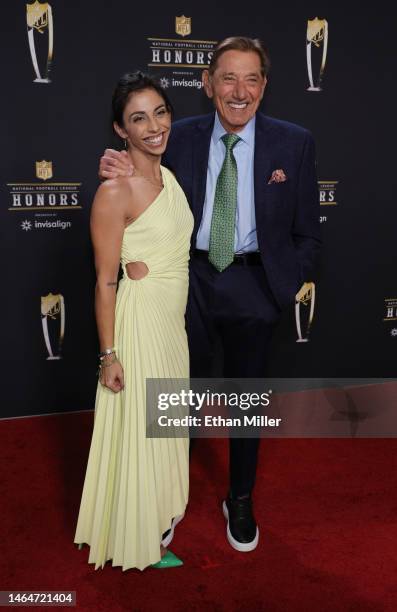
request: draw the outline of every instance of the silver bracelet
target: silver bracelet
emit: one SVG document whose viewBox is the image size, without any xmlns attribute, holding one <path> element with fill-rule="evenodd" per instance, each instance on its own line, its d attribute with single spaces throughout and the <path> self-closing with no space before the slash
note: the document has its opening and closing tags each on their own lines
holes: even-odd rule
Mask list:
<svg viewBox="0 0 397 612">
<path fill-rule="evenodd" d="M 118 361 L 117 357 L 115 353 L 114 353 L 110 355 L 112 356 L 111 361 L 107 362 L 106 363 L 105 358 L 102 358 L 100 361 L 99 370 L 104 367 L 105 368 L 109 367 Z"/>
<path fill-rule="evenodd" d="M 115 353 L 116 350 L 114 346 L 113 348 L 107 348 L 103 350 L 103 351 L 99 353 L 99 359 L 101 359 L 106 356 Z"/>
</svg>

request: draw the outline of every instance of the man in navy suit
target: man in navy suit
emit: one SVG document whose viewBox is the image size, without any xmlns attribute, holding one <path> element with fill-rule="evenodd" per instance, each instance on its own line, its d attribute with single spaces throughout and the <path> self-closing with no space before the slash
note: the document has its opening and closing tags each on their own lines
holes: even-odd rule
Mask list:
<svg viewBox="0 0 397 612">
<path fill-rule="evenodd" d="M 194 214 L 195 224 L 192 239 L 189 300 L 187 316 L 192 378 L 214 376 L 214 362 L 219 346 L 223 349 L 223 371 L 217 376 L 247 378 L 264 378 L 268 344 L 283 307 L 293 304 L 296 294 L 304 283 L 313 280 L 315 261 L 320 246 L 319 227 L 319 204 L 313 139 L 308 131 L 293 124 L 269 118 L 257 111 L 266 87 L 269 61 L 266 53 L 258 40 L 242 37 L 224 39 L 216 48 L 208 69 L 203 72 L 204 90 L 214 103 L 216 112 L 206 116 L 188 118 L 174 123 L 163 163 L 174 172 L 186 195 Z M 222 508 L 227 521 L 227 538 L 232 547 L 244 553 L 257 547 L 259 533 L 252 507 L 252 496 L 255 480 L 259 439 L 230 439 L 230 487 Z M 111 178 L 131 172 L 122 153 L 107 150 L 101 160 L 100 175 Z"/>
</svg>

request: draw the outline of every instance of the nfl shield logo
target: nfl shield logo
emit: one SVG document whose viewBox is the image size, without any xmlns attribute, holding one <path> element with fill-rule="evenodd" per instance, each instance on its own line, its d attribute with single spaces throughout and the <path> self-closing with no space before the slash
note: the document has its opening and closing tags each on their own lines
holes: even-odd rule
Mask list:
<svg viewBox="0 0 397 612">
<path fill-rule="evenodd" d="M 43 33 L 43 29 L 48 26 L 48 10 L 49 6 L 48 3 L 41 3 L 37 0 L 32 4 L 26 4 L 27 16 L 27 21 L 28 27 L 37 29 L 41 33 Z"/>
<path fill-rule="evenodd" d="M 307 25 L 307 41 L 314 44 L 318 47 L 320 42 L 324 39 L 324 33 L 325 27 L 327 23 L 325 19 L 318 19 L 317 17 L 312 20 L 308 20 Z"/>
<path fill-rule="evenodd" d="M 37 178 L 44 180 L 52 179 L 53 175 L 52 166 L 52 162 L 43 160 L 40 162 L 36 162 L 36 174 Z"/>
<path fill-rule="evenodd" d="M 175 18 L 175 27 L 176 33 L 182 36 L 182 37 L 187 36 L 191 34 L 191 19 L 190 17 L 186 17 L 183 15 Z"/>
</svg>

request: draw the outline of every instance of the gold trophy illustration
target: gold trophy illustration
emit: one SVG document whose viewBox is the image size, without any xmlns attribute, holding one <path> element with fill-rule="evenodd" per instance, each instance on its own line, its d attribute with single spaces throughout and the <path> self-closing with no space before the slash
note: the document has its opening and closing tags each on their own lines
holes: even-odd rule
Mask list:
<svg viewBox="0 0 397 612">
<path fill-rule="evenodd" d="M 33 82 L 40 83 L 51 83 L 49 76 L 51 69 L 53 54 L 53 18 L 51 5 L 47 3 L 41 3 L 37 0 L 32 4 L 26 4 L 26 14 L 28 34 L 28 38 L 31 57 L 36 78 Z M 41 71 L 39 67 L 38 55 L 35 43 L 35 32 L 43 36 L 46 30 L 48 30 L 48 48 L 44 62 L 44 69 Z"/>
<path fill-rule="evenodd" d="M 318 19 L 317 17 L 312 20 L 308 20 L 307 25 L 306 46 L 307 62 L 308 76 L 310 85 L 307 89 L 307 91 L 322 91 L 321 84 L 325 68 L 328 44 L 328 22 L 324 19 Z M 321 49 L 322 48 L 321 62 L 317 79 L 315 82 L 313 75 L 313 61 L 312 57 L 313 53 L 313 48 Z"/>
<path fill-rule="evenodd" d="M 295 297 L 295 313 L 296 327 L 298 338 L 295 342 L 308 342 L 311 327 L 314 315 L 315 297 L 315 285 L 313 282 L 306 283 L 305 282 Z M 305 311 L 301 310 L 301 306 L 309 310 Z M 302 333 L 303 326 L 305 329 L 305 334 Z"/>
<path fill-rule="evenodd" d="M 65 307 L 63 295 L 50 293 L 41 297 L 41 316 L 44 338 L 48 354 L 47 360 L 61 360 L 61 352 L 65 329 Z M 51 343 L 50 335 L 53 338 Z"/>
</svg>

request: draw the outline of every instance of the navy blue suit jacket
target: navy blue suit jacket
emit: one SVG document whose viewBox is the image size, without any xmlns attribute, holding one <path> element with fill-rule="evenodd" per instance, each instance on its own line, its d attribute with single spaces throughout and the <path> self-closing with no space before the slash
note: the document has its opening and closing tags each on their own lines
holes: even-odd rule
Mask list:
<svg viewBox="0 0 397 612">
<path fill-rule="evenodd" d="M 272 292 L 281 307 L 293 302 L 296 293 L 304 282 L 314 280 L 316 258 L 320 245 L 319 198 L 315 164 L 315 149 L 311 134 L 302 127 L 257 113 L 256 118 L 254 166 L 255 211 L 258 243 L 262 261 Z M 173 124 L 166 152 L 162 163 L 173 171 L 185 193 L 193 213 L 195 222 L 192 238 L 192 250 L 195 246 L 197 233 L 201 221 L 206 191 L 206 181 L 210 142 L 215 114 L 179 120 Z M 286 182 L 267 184 L 275 169 L 282 169 L 287 177 Z"/>
</svg>

